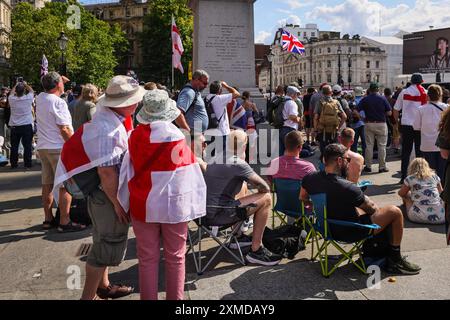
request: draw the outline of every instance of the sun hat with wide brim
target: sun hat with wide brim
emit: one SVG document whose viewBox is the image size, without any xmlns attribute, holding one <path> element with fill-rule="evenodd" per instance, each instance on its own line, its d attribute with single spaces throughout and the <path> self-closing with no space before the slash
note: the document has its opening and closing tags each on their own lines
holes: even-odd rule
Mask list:
<svg viewBox="0 0 450 320">
<path fill-rule="evenodd" d="M 176 106 L 176 102 L 169 97 L 167 92 L 164 90 L 154 89 L 156 90 L 147 91 L 143 98 L 143 106 L 137 115 L 137 119 L 140 123 L 144 124 L 148 124 L 152 122 L 159 121 L 172 122 L 178 118 L 181 112 Z"/>
<path fill-rule="evenodd" d="M 143 87 L 141 87 L 137 81 L 131 77 L 119 75 L 114 77 L 109 81 L 108 86 L 104 94 L 99 99 L 97 103 L 97 107 L 122 108 L 134 105 L 140 102 L 146 91 Z"/>
</svg>

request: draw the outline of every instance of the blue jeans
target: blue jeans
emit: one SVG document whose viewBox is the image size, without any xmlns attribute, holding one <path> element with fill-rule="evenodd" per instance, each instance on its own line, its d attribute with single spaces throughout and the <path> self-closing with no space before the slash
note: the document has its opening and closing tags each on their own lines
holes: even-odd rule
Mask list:
<svg viewBox="0 0 450 320">
<path fill-rule="evenodd" d="M 432 169 L 434 169 L 441 180 L 442 185 L 446 184 L 445 183 L 445 170 L 447 161 L 441 157 L 441 156 L 440 152 L 422 152 L 422 154 L 425 159 L 429 164 Z"/>
<path fill-rule="evenodd" d="M 351 152 L 352 151 L 357 153 L 359 138 L 361 138 L 362 148 L 362 154 L 364 157 L 365 153 L 366 147 L 365 126 L 361 126 L 357 128 L 354 128 L 355 134 L 354 143 L 351 148 Z"/>
<path fill-rule="evenodd" d="M 294 128 L 284 126 L 280 129 L 279 142 L 279 156 L 283 156 L 285 151 L 285 143 L 284 143 L 286 135 L 295 130 Z"/>
</svg>

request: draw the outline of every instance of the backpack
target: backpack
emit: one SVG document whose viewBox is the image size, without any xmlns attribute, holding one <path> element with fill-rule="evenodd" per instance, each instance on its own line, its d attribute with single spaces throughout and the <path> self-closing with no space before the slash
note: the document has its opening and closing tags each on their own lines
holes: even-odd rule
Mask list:
<svg viewBox="0 0 450 320">
<path fill-rule="evenodd" d="M 284 102 L 284 97 L 275 96 L 268 104 L 267 111 L 267 121 L 271 124 L 273 124 L 275 120 L 275 115 L 276 111 L 278 108 L 278 106 Z"/>
<path fill-rule="evenodd" d="M 75 175 L 70 179 L 65 181 L 63 184 L 68 193 L 75 199 L 81 200 L 82 199 L 86 199 L 89 195 L 91 193 L 96 189 L 97 189 L 100 184 L 100 178 L 97 171 L 97 168 L 93 168 L 86 171 Z"/>
<path fill-rule="evenodd" d="M 92 222 L 89 215 L 87 205 L 87 200 L 85 199 L 73 199 L 71 204 L 70 211 L 70 219 L 72 222 L 88 226 L 92 224 Z M 55 221 L 59 226 L 60 222 L 60 212 L 59 208 L 58 208 L 55 215 Z"/>
<path fill-rule="evenodd" d="M 208 117 L 208 129 L 214 129 L 218 128 L 221 120 L 224 116 L 227 111 L 225 110 L 220 118 L 218 119 L 215 113 L 213 106 L 212 107 L 212 102 L 216 96 L 217 95 L 213 95 L 209 100 L 205 98 L 204 97 L 205 107 Z"/>
<path fill-rule="evenodd" d="M 278 104 L 277 108 L 273 111 L 274 117 L 273 123 L 271 124 L 277 129 L 281 129 L 284 125 L 284 121 L 287 119 L 284 119 L 283 114 L 284 109 L 287 99 L 283 98 L 281 98 L 279 103 Z"/>
<path fill-rule="evenodd" d="M 337 133 L 340 122 L 339 112 L 340 112 L 338 105 L 336 100 L 327 101 L 323 100 L 320 100 L 321 110 L 319 121 L 318 129 L 326 133 Z"/>
<path fill-rule="evenodd" d="M 267 227 L 265 228 L 263 236 L 263 244 L 267 249 L 273 253 L 282 255 L 282 256 L 291 260 L 294 259 L 297 253 L 306 249 L 306 248 L 302 234 L 302 230 L 300 227 L 293 225 L 285 225 L 273 229 L 273 230 Z"/>
</svg>

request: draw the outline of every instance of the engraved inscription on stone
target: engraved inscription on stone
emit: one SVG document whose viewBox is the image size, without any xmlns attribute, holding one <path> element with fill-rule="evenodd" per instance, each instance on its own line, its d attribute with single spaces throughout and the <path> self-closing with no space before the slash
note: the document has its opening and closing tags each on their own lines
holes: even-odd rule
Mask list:
<svg viewBox="0 0 450 320">
<path fill-rule="evenodd" d="M 211 24 L 208 27 L 208 34 L 205 38 L 204 48 L 208 53 L 208 58 L 205 62 L 204 69 L 214 72 L 225 72 L 242 73 L 251 70 L 252 66 L 244 57 L 243 53 L 247 52 L 249 49 L 249 38 L 246 36 L 248 27 L 245 25 Z"/>
</svg>

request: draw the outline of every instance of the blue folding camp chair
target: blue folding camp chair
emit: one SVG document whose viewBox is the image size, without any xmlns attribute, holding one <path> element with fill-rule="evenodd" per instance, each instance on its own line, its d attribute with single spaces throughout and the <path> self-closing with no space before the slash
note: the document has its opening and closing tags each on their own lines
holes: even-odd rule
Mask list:
<svg viewBox="0 0 450 320">
<path fill-rule="evenodd" d="M 304 231 L 307 225 L 309 226 L 309 232 L 305 240 L 306 245 L 312 237 L 312 224 L 305 210 L 303 202 L 299 199 L 302 184 L 302 180 L 286 179 L 275 178 L 277 179 L 273 179 L 273 184 L 276 197 L 276 201 L 273 209 L 272 222 L 272 228 L 275 228 L 275 217 L 278 217 L 281 225 L 288 224 L 287 217 L 295 218 L 295 222 L 298 226 L 300 220 Z M 314 247 L 311 253 L 314 254 Z"/>
<path fill-rule="evenodd" d="M 276 202 L 274 201 L 275 205 L 273 209 L 272 224 L 272 228 L 276 227 L 275 226 L 275 218 L 277 217 L 280 221 L 281 225 L 288 224 L 287 217 L 291 217 L 296 219 L 296 223 L 303 215 L 303 207 L 302 203 L 299 198 L 300 191 L 302 183 L 302 180 L 286 179 L 273 179 L 274 190 L 276 197 Z"/>
<path fill-rule="evenodd" d="M 370 230 L 374 231 L 380 229 L 380 226 L 375 224 L 367 225 L 340 220 L 328 219 L 327 217 L 326 194 L 320 194 L 310 195 L 314 208 L 313 213 L 314 217 L 313 230 L 313 247 L 315 241 L 318 252 L 313 258 L 313 260 L 319 258 L 323 276 L 327 278 L 346 260 L 356 266 L 359 270 L 365 274 L 367 273 L 366 267 L 361 254 L 361 248 L 366 240 L 372 237 L 369 233 Z M 368 236 L 365 238 L 354 242 L 352 248 L 347 252 L 338 242 L 343 242 L 333 238 L 330 232 L 329 225 L 334 225 L 345 226 L 351 228 L 365 228 L 368 232 Z M 334 246 L 342 255 L 342 257 L 330 270 L 328 262 L 328 248 L 330 245 Z M 322 239 L 323 241 L 321 246 L 319 246 L 319 240 Z M 356 261 L 352 258 L 359 256 Z"/>
</svg>

